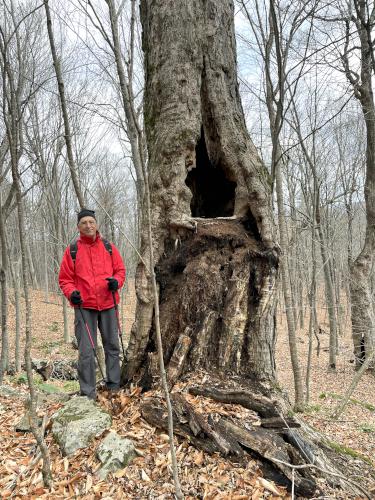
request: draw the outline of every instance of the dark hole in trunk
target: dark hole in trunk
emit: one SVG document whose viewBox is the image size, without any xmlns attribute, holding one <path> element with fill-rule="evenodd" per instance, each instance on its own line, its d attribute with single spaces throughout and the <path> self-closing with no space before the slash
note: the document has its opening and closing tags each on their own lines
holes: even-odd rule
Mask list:
<svg viewBox="0 0 375 500">
<path fill-rule="evenodd" d="M 186 184 L 190 189 L 193 195 L 191 202 L 191 213 L 193 217 L 202 217 L 211 218 L 232 216 L 234 212 L 235 193 L 236 183 L 228 179 L 222 165 L 219 162 L 216 166 L 210 161 L 206 146 L 203 129 L 202 128 L 201 136 L 196 146 L 196 167 L 189 172 L 186 179 Z"/>
<path fill-rule="evenodd" d="M 245 217 L 242 221 L 242 223 L 248 233 L 250 233 L 259 241 L 261 241 L 261 237 L 259 233 L 258 227 L 255 219 L 253 215 L 250 210 L 248 210 Z"/>
</svg>

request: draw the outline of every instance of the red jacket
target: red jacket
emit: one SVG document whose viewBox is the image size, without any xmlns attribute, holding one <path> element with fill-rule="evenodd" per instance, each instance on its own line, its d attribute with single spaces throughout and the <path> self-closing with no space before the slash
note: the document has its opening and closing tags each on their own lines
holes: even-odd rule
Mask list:
<svg viewBox="0 0 375 500">
<path fill-rule="evenodd" d="M 119 288 L 124 284 L 126 271 L 123 261 L 117 248 L 112 243 L 112 256 L 105 247 L 102 241 L 99 232 L 94 240 L 81 235 L 77 242 L 77 251 L 76 258 L 74 263 L 70 253 L 70 245 L 66 249 L 60 266 L 59 279 L 59 286 L 66 297 L 70 300 L 71 293 L 75 290 L 80 291 L 83 302 L 82 307 L 89 309 L 101 310 L 105 310 L 114 306 L 112 292 L 108 290 L 108 282 L 105 278 L 114 277 L 118 282 Z M 119 301 L 119 296 L 117 292 L 115 294 L 117 304 Z"/>
</svg>

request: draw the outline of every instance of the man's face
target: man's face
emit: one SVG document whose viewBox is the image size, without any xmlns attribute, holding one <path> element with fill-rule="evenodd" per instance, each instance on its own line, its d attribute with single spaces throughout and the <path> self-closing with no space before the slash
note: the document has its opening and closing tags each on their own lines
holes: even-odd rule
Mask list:
<svg viewBox="0 0 375 500">
<path fill-rule="evenodd" d="M 96 236 L 97 229 L 97 225 L 96 221 L 93 217 L 89 216 L 86 216 L 81 218 L 77 226 L 80 233 L 82 235 L 93 238 L 93 240 Z"/>
</svg>

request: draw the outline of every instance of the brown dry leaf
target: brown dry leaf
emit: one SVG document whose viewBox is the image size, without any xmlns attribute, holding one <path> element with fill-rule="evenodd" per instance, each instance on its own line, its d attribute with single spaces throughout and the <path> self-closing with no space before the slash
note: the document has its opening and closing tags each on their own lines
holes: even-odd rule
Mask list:
<svg viewBox="0 0 375 500">
<path fill-rule="evenodd" d="M 142 468 L 141 473 L 141 478 L 143 481 L 150 482 L 151 480 L 150 478 L 144 470 Z"/>
<path fill-rule="evenodd" d="M 258 500 L 263 498 L 263 492 L 260 490 L 258 489 L 256 490 L 252 493 L 251 500 Z"/>
<path fill-rule="evenodd" d="M 93 480 L 91 474 L 88 474 L 86 480 L 85 491 L 86 495 L 90 489 L 91 489 L 93 484 Z"/>
<path fill-rule="evenodd" d="M 32 494 L 38 496 L 42 495 L 44 493 L 48 491 L 46 489 L 42 487 L 39 487 L 37 488 L 33 490 L 32 489 Z"/>
<path fill-rule="evenodd" d="M 1 498 L 8 498 L 12 495 L 13 491 L 11 490 L 3 490 L 1 493 Z"/>
<path fill-rule="evenodd" d="M 261 477 L 259 477 L 258 480 L 261 485 L 266 489 L 269 491 L 270 491 L 276 495 L 280 496 L 281 493 L 279 491 L 274 484 L 267 480 Z"/>
<path fill-rule="evenodd" d="M 230 479 L 229 475 L 223 474 L 225 475 L 219 475 L 215 476 L 215 478 L 219 483 L 223 484 L 227 484 Z"/>
<path fill-rule="evenodd" d="M 121 478 L 125 476 L 127 473 L 127 469 L 126 467 L 124 468 L 119 470 L 113 473 L 113 476 L 117 478 Z"/>
<path fill-rule="evenodd" d="M 163 467 L 167 466 L 168 462 L 168 461 L 165 455 L 157 454 L 157 455 L 154 462 L 157 467 Z"/>
<path fill-rule="evenodd" d="M 194 460 L 195 465 L 200 466 L 203 464 L 204 460 L 204 453 L 203 451 L 199 451 L 197 452 L 196 452 Z"/>
<path fill-rule="evenodd" d="M 131 397 L 138 396 L 141 394 L 142 390 L 141 388 L 137 386 L 137 387 L 134 388 L 130 394 Z"/>
<path fill-rule="evenodd" d="M 105 482 L 101 481 L 94 485 L 93 488 L 92 488 L 95 493 L 99 493 L 100 492 L 105 491 L 106 486 Z"/>
</svg>

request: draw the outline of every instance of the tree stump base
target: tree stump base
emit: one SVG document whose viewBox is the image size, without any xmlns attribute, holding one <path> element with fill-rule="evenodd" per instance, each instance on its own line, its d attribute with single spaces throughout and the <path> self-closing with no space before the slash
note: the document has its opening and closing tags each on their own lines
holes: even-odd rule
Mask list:
<svg viewBox="0 0 375 500">
<path fill-rule="evenodd" d="M 363 498 L 369 498 L 361 487 L 348 479 L 346 474 L 342 473 L 332 457 L 327 456 L 323 437 L 311 429 L 296 416 L 286 416 L 288 405 L 282 397 L 273 392 L 273 397 L 269 397 L 270 389 L 259 384 L 243 381 L 236 377 L 223 381 L 205 375 L 204 384 L 185 387 L 183 392 L 174 392 L 171 396 L 175 434 L 188 440 L 192 445 L 209 453 L 219 453 L 233 462 L 244 465 L 252 458 L 258 460 L 265 477 L 291 490 L 293 486 L 297 495 L 309 498 L 323 494 L 321 487 L 322 479 L 332 488 L 341 489 Z M 149 424 L 167 431 L 168 427 L 166 406 L 160 397 L 145 397 L 141 407 L 142 416 Z M 214 404 L 212 400 L 223 403 L 223 405 Z"/>
</svg>

